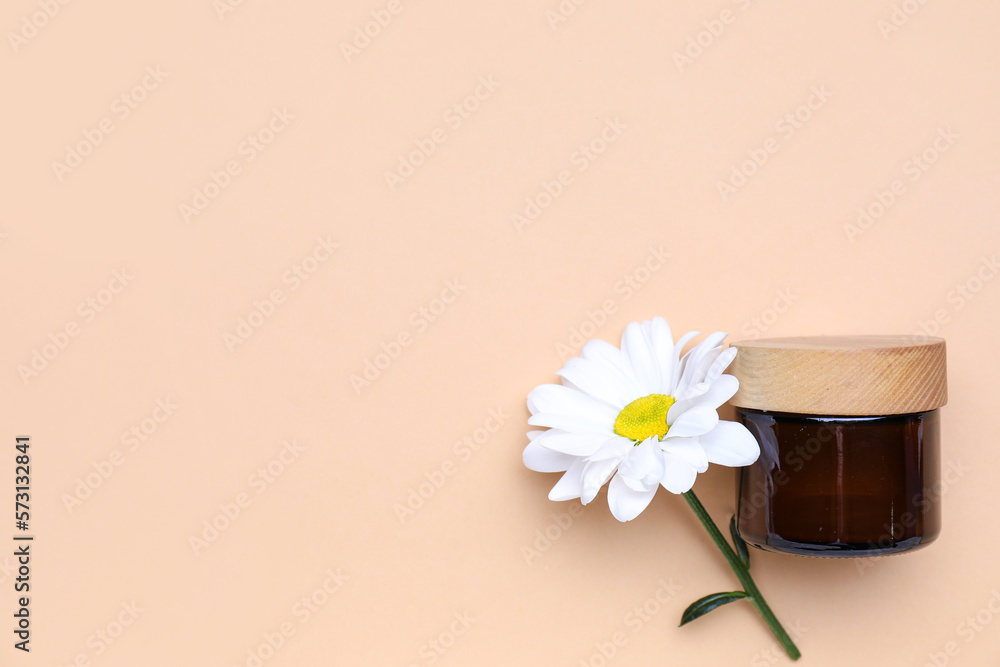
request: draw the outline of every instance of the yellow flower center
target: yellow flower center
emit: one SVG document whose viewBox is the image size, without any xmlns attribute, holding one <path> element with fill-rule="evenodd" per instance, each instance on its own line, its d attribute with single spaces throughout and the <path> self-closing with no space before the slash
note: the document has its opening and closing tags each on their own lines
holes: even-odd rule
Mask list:
<svg viewBox="0 0 1000 667">
<path fill-rule="evenodd" d="M 614 433 L 640 443 L 655 434 L 662 439 L 668 431 L 669 427 L 666 422 L 667 411 L 676 402 L 672 396 L 659 394 L 651 394 L 644 397 L 634 400 L 623 408 L 614 422 Z"/>
</svg>

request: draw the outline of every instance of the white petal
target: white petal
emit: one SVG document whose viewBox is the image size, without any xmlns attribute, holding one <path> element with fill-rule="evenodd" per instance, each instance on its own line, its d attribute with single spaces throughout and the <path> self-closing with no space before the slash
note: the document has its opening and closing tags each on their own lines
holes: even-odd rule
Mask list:
<svg viewBox="0 0 1000 667">
<path fill-rule="evenodd" d="M 609 438 L 605 438 L 600 447 L 596 452 L 588 457 L 591 461 L 603 460 L 613 458 L 620 461 L 636 445 L 632 440 L 618 435 L 614 435 Z"/>
<path fill-rule="evenodd" d="M 714 428 L 719 420 L 717 410 L 704 406 L 696 405 L 677 416 L 671 424 L 669 420 L 669 411 L 668 416 L 669 429 L 664 439 L 675 437 L 686 437 L 699 436 L 708 432 Z"/>
<path fill-rule="evenodd" d="M 661 383 L 659 376 L 659 365 L 654 358 L 650 342 L 645 335 L 641 323 L 633 322 L 627 326 L 622 336 L 621 343 L 622 358 L 627 361 L 637 382 L 641 395 L 646 395 L 661 392 Z"/>
<path fill-rule="evenodd" d="M 664 474 L 664 465 L 663 454 L 658 439 L 654 436 L 647 439 L 630 449 L 618 467 L 619 475 L 628 487 L 637 491 L 647 491 L 656 488 Z"/>
<path fill-rule="evenodd" d="M 578 357 L 574 357 L 568 360 L 557 373 L 563 380 L 563 384 L 569 383 L 584 392 L 615 407 L 620 410 L 631 401 L 636 390 L 633 383 L 621 373 L 612 371 L 600 363 Z"/>
<path fill-rule="evenodd" d="M 723 343 L 728 334 L 725 332 L 718 331 L 710 334 L 689 352 L 690 355 L 697 358 L 699 362 L 707 368 L 710 364 L 709 358 L 713 362 L 717 354 L 716 349 L 720 350 Z"/>
<path fill-rule="evenodd" d="M 660 445 L 663 452 L 682 459 L 686 461 L 698 472 L 705 472 L 708 468 L 709 460 L 698 438 L 690 437 L 677 437 L 663 440 Z"/>
<path fill-rule="evenodd" d="M 552 384 L 544 384 L 537 387 L 528 395 L 528 406 L 534 413 L 527 423 L 537 426 L 546 426 L 572 432 L 595 432 L 608 433 L 613 431 L 613 425 L 619 411 L 610 405 L 574 388 Z"/>
<path fill-rule="evenodd" d="M 707 391 L 691 399 L 692 405 L 700 405 L 716 410 L 730 399 L 737 391 L 739 387 L 739 381 L 735 376 L 729 375 L 721 375 L 712 381 L 707 381 Z M 676 403 L 670 407 L 673 408 Z"/>
<path fill-rule="evenodd" d="M 582 492 L 582 474 L 585 463 L 583 459 L 577 459 L 549 492 L 548 498 L 553 501 L 564 501 L 579 498 Z"/>
<path fill-rule="evenodd" d="M 609 416 L 612 424 L 619 411 L 613 406 L 578 389 L 555 384 L 543 384 L 538 386 L 529 393 L 529 399 L 538 413 L 550 413 L 571 416 L 589 416 L 594 415 Z"/>
<path fill-rule="evenodd" d="M 665 451 L 664 455 L 665 469 L 664 475 L 661 481 L 661 485 L 669 491 L 676 494 L 684 493 L 688 491 L 692 488 L 697 476 L 697 470 L 686 460 Z"/>
<path fill-rule="evenodd" d="M 713 382 L 721 376 L 723 370 L 731 363 L 737 352 L 736 348 L 729 348 L 723 351 L 720 344 L 714 347 L 699 351 L 686 360 L 686 364 L 681 382 L 676 389 L 675 398 L 679 400 L 694 399 L 706 393 L 711 387 Z M 725 336 L 720 331 L 716 336 Z"/>
<path fill-rule="evenodd" d="M 721 345 L 727 334 L 723 332 L 714 332 L 701 341 L 685 355 L 681 362 L 682 370 L 677 385 L 675 396 L 684 396 L 688 388 L 704 381 L 711 366 L 721 350 Z"/>
<path fill-rule="evenodd" d="M 620 463 L 634 446 L 633 442 L 626 438 L 616 436 L 607 440 L 597 452 L 587 459 L 582 475 L 582 482 L 581 502 L 586 505 L 596 496 L 602 486 L 607 483 L 618 467 Z"/>
<path fill-rule="evenodd" d="M 656 487 L 648 491 L 636 491 L 628 487 L 618 474 L 610 482 L 608 494 L 609 508 L 616 519 L 623 522 L 636 518 L 650 503 L 656 492 Z"/>
<path fill-rule="evenodd" d="M 760 453 L 759 444 L 747 428 L 740 423 L 728 421 L 720 421 L 714 429 L 698 438 L 702 447 L 711 463 L 727 466 L 736 467 L 749 465 L 756 461 Z"/>
<path fill-rule="evenodd" d="M 675 362 L 674 343 L 672 333 L 668 323 L 663 318 L 657 317 L 652 320 L 649 334 L 652 348 L 658 365 L 660 386 L 659 393 L 670 395 L 673 388 L 672 384 L 673 368 Z"/>
<path fill-rule="evenodd" d="M 568 432 L 583 434 L 600 434 L 608 436 L 613 434 L 613 421 L 605 423 L 593 420 L 583 420 L 579 418 L 549 413 L 538 413 L 527 420 L 528 425 L 553 428 Z"/>
<path fill-rule="evenodd" d="M 706 375 L 706 380 L 713 381 L 720 376 L 726 368 L 730 365 L 737 355 L 738 350 L 734 347 L 729 347 L 721 352 L 718 356 L 712 363 Z"/>
<path fill-rule="evenodd" d="M 635 381 L 630 368 L 624 359 L 620 349 L 605 341 L 596 339 L 586 342 L 581 350 L 581 358 L 599 364 L 608 371 L 617 375 L 627 385 L 633 385 Z"/>
<path fill-rule="evenodd" d="M 534 440 L 534 444 L 542 446 L 553 451 L 573 456 L 587 457 L 595 453 L 610 436 L 606 433 L 591 433 L 569 432 L 558 429 L 551 429 L 544 432 Z"/>
<path fill-rule="evenodd" d="M 672 358 L 672 368 L 670 386 L 671 391 L 667 393 L 676 397 L 676 387 L 677 387 L 683 372 L 684 362 L 679 358 L 684 346 L 692 339 L 701 333 L 697 331 L 689 331 L 680 338 L 674 346 Z"/>
<path fill-rule="evenodd" d="M 585 505 L 591 502 L 616 471 L 618 463 L 617 459 L 606 459 L 599 461 L 592 461 L 588 463 L 584 469 L 582 481 L 581 503 Z"/>
<path fill-rule="evenodd" d="M 666 422 L 670 424 L 674 423 L 679 416 L 693 407 L 696 403 L 696 399 L 684 398 L 686 399 L 675 399 L 675 401 L 668 410 L 666 417 Z"/>
<path fill-rule="evenodd" d="M 567 471 L 578 458 L 573 456 L 546 448 L 533 441 L 525 447 L 522 458 L 525 466 L 532 470 L 539 472 L 560 472 Z"/>
</svg>

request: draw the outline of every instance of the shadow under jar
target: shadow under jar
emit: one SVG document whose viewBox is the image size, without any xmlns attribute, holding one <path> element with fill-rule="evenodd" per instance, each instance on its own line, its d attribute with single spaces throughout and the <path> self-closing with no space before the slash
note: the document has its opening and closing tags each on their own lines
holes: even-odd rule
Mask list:
<svg viewBox="0 0 1000 667">
<path fill-rule="evenodd" d="M 886 555 L 919 548 L 933 541 L 941 531 L 939 409 L 947 400 L 944 340 L 886 336 L 852 336 L 768 339 L 735 343 L 738 353 L 731 372 L 740 380 L 740 389 L 732 400 L 738 418 L 759 442 L 762 451 L 757 462 L 739 471 L 737 487 L 737 526 L 745 542 L 767 551 L 825 557 Z"/>
</svg>

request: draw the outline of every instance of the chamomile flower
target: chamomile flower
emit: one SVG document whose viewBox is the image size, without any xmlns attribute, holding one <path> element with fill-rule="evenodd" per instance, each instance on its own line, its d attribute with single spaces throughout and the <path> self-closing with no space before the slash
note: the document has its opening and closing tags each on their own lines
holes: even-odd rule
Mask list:
<svg viewBox="0 0 1000 667">
<path fill-rule="evenodd" d="M 631 521 L 649 505 L 659 485 L 678 495 L 691 490 L 698 473 L 706 471 L 710 463 L 733 467 L 752 464 L 759 456 L 759 444 L 743 425 L 718 419 L 718 408 L 734 395 L 739 385 L 736 378 L 722 373 L 736 356 L 736 348 L 723 349 L 724 332 L 712 333 L 681 357 L 679 352 L 699 332 L 690 332 L 675 342 L 666 320 L 657 317 L 651 321 L 629 324 L 623 333 L 620 349 L 604 341 L 592 340 L 583 346 L 580 357 L 569 359 L 559 372 L 562 384 L 542 384 L 529 393 L 527 402 L 531 415 L 528 424 L 549 429 L 531 432 L 522 457 L 527 468 L 541 472 L 565 472 L 550 492 L 549 499 L 559 501 L 578 498 L 587 505 L 607 483 L 609 508 L 619 521 Z"/>
</svg>

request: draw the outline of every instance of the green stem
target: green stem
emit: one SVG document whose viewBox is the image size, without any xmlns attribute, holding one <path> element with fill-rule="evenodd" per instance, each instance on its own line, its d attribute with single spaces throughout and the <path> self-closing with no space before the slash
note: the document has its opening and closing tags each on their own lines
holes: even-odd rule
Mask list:
<svg viewBox="0 0 1000 667">
<path fill-rule="evenodd" d="M 776 617 L 753 580 L 748 569 L 744 564 L 724 537 L 693 491 L 689 491 L 683 494 L 688 503 L 719 549 L 740 581 L 753 604 L 776 637 L 791 658 L 796 661 L 801 657 L 801 653 Z"/>
</svg>

